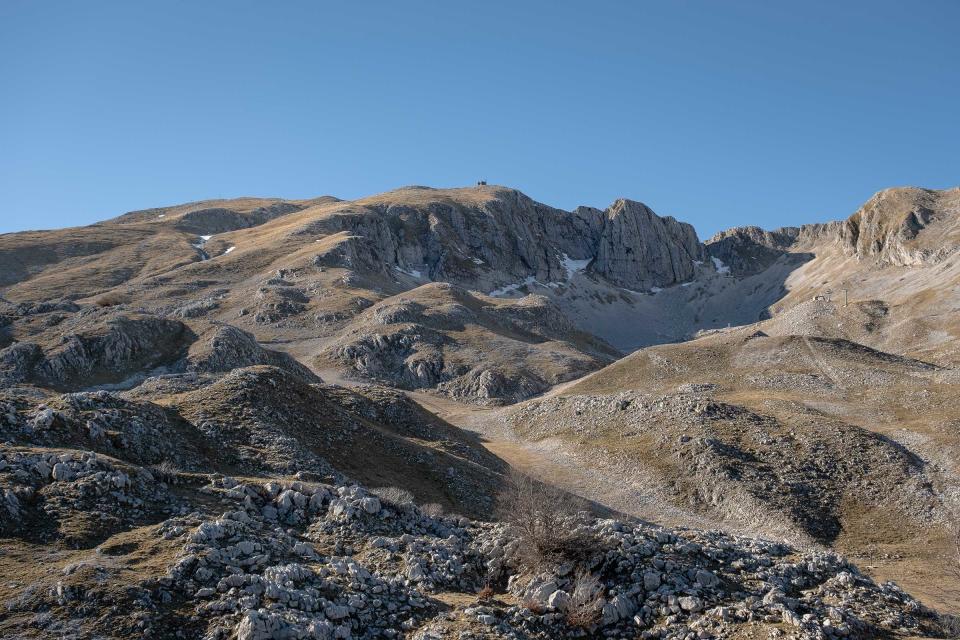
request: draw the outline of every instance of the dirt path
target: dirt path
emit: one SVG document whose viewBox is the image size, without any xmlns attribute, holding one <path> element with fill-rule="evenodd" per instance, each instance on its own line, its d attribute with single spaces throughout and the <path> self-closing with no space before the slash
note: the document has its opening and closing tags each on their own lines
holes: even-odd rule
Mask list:
<svg viewBox="0 0 960 640">
<path fill-rule="evenodd" d="M 844 385 L 836 371 L 816 353 L 810 342 L 808 337 L 804 335 L 802 338 L 805 346 L 815 367 L 816 367 L 829 378 L 834 385 L 839 389 L 843 389 Z"/>
</svg>

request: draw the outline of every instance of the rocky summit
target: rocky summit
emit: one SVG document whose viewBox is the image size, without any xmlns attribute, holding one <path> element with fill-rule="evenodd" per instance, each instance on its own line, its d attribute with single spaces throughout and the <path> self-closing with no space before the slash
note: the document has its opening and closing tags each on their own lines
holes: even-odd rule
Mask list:
<svg viewBox="0 0 960 640">
<path fill-rule="evenodd" d="M 483 184 L 454 190 L 414 186 L 356 200 L 251 198 L 206 201 L 132 212 L 87 227 L 0 234 L 0 637 L 250 640 L 296 638 L 525 639 L 582 638 L 743 639 L 960 638 L 960 200 L 960 189 L 892 188 L 879 193 L 844 219 L 781 229 L 734 228 L 701 242 L 693 227 L 632 200 L 562 211 L 506 187 Z"/>
</svg>

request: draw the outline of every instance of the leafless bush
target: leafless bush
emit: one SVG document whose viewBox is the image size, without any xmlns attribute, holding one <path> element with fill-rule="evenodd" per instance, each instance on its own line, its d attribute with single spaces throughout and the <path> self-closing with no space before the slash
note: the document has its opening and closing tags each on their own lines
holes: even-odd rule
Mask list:
<svg viewBox="0 0 960 640">
<path fill-rule="evenodd" d="M 437 503 L 428 503 L 420 506 L 420 510 L 422 514 L 431 517 L 439 517 L 444 515 L 444 507 Z"/>
<path fill-rule="evenodd" d="M 546 612 L 546 608 L 543 603 L 531 597 L 521 599 L 520 605 L 534 614 L 541 615 Z"/>
<path fill-rule="evenodd" d="M 495 594 L 495 592 L 492 586 L 487 583 L 477 594 L 477 599 L 482 602 L 486 602 L 492 600 Z"/>
<path fill-rule="evenodd" d="M 177 484 L 181 470 L 176 464 L 169 460 L 164 460 L 163 462 L 150 466 L 149 469 L 154 478 L 162 482 L 169 484 Z"/>
<path fill-rule="evenodd" d="M 114 292 L 109 292 L 99 296 L 92 301 L 99 307 L 109 307 L 123 304 L 127 301 L 121 294 Z"/>
<path fill-rule="evenodd" d="M 960 616 L 951 614 L 941 614 L 939 617 L 939 622 L 942 634 L 947 638 L 960 638 Z"/>
<path fill-rule="evenodd" d="M 569 599 L 562 608 L 564 618 L 568 625 L 579 628 L 587 628 L 598 623 L 601 617 L 604 602 L 602 584 L 596 575 L 586 572 L 580 572 L 575 578 Z"/>
<path fill-rule="evenodd" d="M 378 497 L 382 502 L 395 507 L 400 507 L 414 503 L 414 496 L 409 490 L 394 486 L 390 486 L 371 489 L 370 492 Z"/>
<path fill-rule="evenodd" d="M 501 519 L 507 523 L 520 541 L 520 561 L 525 569 L 532 571 L 569 561 L 580 561 L 596 550 L 597 541 L 590 536 L 573 532 L 572 519 L 576 511 L 568 496 L 557 489 L 539 482 L 512 469 L 498 498 L 498 513 Z"/>
</svg>

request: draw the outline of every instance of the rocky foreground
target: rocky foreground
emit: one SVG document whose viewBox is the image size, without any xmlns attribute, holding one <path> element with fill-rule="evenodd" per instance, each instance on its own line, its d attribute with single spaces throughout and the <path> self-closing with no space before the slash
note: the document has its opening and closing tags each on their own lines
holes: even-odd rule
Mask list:
<svg viewBox="0 0 960 640">
<path fill-rule="evenodd" d="M 415 506 L 403 492 L 293 480 L 249 480 L 130 465 L 97 453 L 7 446 L 0 457 L 0 533 L 11 556 L 17 544 L 44 544 L 80 548 L 64 566 L 48 566 L 31 581 L 17 583 L 0 616 L 0 632 L 5 637 L 266 639 L 271 638 L 549 638 L 574 637 L 663 638 L 791 637 L 802 638 L 867 638 L 939 634 L 938 617 L 891 583 L 877 585 L 836 553 L 803 552 L 778 543 L 711 532 L 667 529 L 579 515 L 562 519 L 567 531 L 587 543 L 566 561 L 530 565 L 529 541 L 509 525 L 476 521 Z"/>
</svg>

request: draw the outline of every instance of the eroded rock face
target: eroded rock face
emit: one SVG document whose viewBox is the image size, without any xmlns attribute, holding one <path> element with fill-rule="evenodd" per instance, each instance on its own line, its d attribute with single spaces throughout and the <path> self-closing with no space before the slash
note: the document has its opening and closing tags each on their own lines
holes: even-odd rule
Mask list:
<svg viewBox="0 0 960 640">
<path fill-rule="evenodd" d="M 784 228 L 773 231 L 767 231 L 755 226 L 735 228 L 720 232 L 707 241 L 706 248 L 708 254 L 730 268 L 732 274 L 737 277 L 758 273 L 766 269 L 787 253 L 797 240 L 799 228 Z"/>
<path fill-rule="evenodd" d="M 66 336 L 62 347 L 47 355 L 38 372 L 41 377 L 59 383 L 69 383 L 81 378 L 93 377 L 101 370 L 120 373 L 147 368 L 174 361 L 181 352 L 192 333 L 183 323 L 166 318 L 147 316 L 132 317 L 118 316 L 107 319 L 104 325 L 90 332 L 78 333 Z"/>
<path fill-rule="evenodd" d="M 709 257 L 718 259 L 736 277 L 743 277 L 760 273 L 788 254 L 796 254 L 789 259 L 796 261 L 803 261 L 812 257 L 812 254 L 807 254 L 803 251 L 816 243 L 838 243 L 840 239 L 841 222 L 833 222 L 822 224 L 810 224 L 799 227 L 785 227 L 770 231 L 755 226 L 739 227 L 719 232 L 705 242 L 706 253 Z"/>
<path fill-rule="evenodd" d="M 503 400 L 510 402 L 518 402 L 548 390 L 551 386 L 532 372 L 514 368 L 487 368 L 480 366 L 452 380 L 439 384 L 436 389 L 453 397 L 462 399 Z"/>
<path fill-rule="evenodd" d="M 381 381 L 404 388 L 433 388 L 452 397 L 470 400 L 515 402 L 543 392 L 552 385 L 594 370 L 620 354 L 610 345 L 576 328 L 557 306 L 544 296 L 529 295 L 517 300 L 493 300 L 448 284 L 433 283 L 413 290 L 404 297 L 375 305 L 358 316 L 334 342 L 323 351 L 321 357 L 351 368 L 358 377 Z"/>
<path fill-rule="evenodd" d="M 201 338 L 191 349 L 189 359 L 191 366 L 198 371 L 210 373 L 221 372 L 228 372 L 234 369 L 257 365 L 268 365 L 278 367 L 294 374 L 309 382 L 319 382 L 320 378 L 293 358 L 287 354 L 265 349 L 256 340 L 252 334 L 230 325 L 222 325 L 213 331 L 212 335 Z"/>
<path fill-rule="evenodd" d="M 915 188 L 892 188 L 877 193 L 856 212 L 844 221 L 781 228 L 773 231 L 766 231 L 757 227 L 739 227 L 720 232 L 705 243 L 708 255 L 720 259 L 735 276 L 745 276 L 761 272 L 787 253 L 798 253 L 809 247 L 837 245 L 849 255 L 866 260 L 876 260 L 880 265 L 915 266 L 938 263 L 960 247 L 960 189 L 939 191 Z"/>
<path fill-rule="evenodd" d="M 402 200 L 347 207 L 311 225 L 300 233 L 347 233 L 340 244 L 318 257 L 318 263 L 386 273 L 396 270 L 418 278 L 446 281 L 486 291 L 522 284 L 527 278 L 543 283 L 563 283 L 570 277 L 569 260 L 590 264 L 589 270 L 620 286 L 638 289 L 669 285 L 690 279 L 694 272 L 693 260 L 701 259 L 704 251 L 692 227 L 671 218 L 661 218 L 641 203 L 620 199 L 606 211 L 582 206 L 571 213 L 543 205 L 512 189 L 490 188 L 489 197 L 470 205 L 427 190 L 427 202 L 415 206 Z"/>
<path fill-rule="evenodd" d="M 18 441 L 48 447 L 72 447 L 95 452 L 141 465 L 156 464 L 166 461 L 184 469 L 209 468 L 209 464 L 202 463 L 196 444 L 200 440 L 192 427 L 153 403 L 127 400 L 116 393 L 101 390 L 93 392 L 68 393 L 46 399 L 43 404 L 18 414 L 13 406 L 9 406 L 10 412 L 0 420 L 0 438 L 9 442 Z"/>
<path fill-rule="evenodd" d="M 939 262 L 960 246 L 960 189 L 940 191 L 914 188 L 896 188 L 882 191 L 873 196 L 866 204 L 843 223 L 839 234 L 846 250 L 860 258 L 873 258 L 882 263 L 900 266 L 912 266 Z M 923 232 L 935 223 L 939 232 L 932 236 Z"/>
<path fill-rule="evenodd" d="M 43 351 L 37 344 L 29 342 L 17 342 L 0 351 L 0 381 L 4 384 L 16 384 L 28 380 L 34 373 L 36 366 L 43 358 Z"/>
<path fill-rule="evenodd" d="M 15 343 L 0 352 L 0 378 L 10 383 L 32 382 L 55 388 L 81 388 L 103 383 L 119 382 L 131 374 L 139 374 L 164 366 L 172 366 L 185 354 L 187 346 L 195 337 L 191 330 L 180 321 L 143 313 L 92 309 L 74 315 L 57 329 L 61 332 L 58 344 L 43 349 L 32 342 Z"/>
<path fill-rule="evenodd" d="M 600 239 L 596 251 L 596 258 L 589 269 L 615 284 L 634 290 L 641 290 L 683 282 L 693 277 L 695 268 L 694 261 L 703 259 L 703 249 L 692 226 L 675 220 L 671 217 L 661 218 L 643 204 L 628 200 L 619 200 L 606 211 Z"/>
<path fill-rule="evenodd" d="M 306 207 L 294 203 L 281 201 L 260 207 L 248 212 L 241 212 L 225 207 L 215 207 L 199 208 L 182 215 L 175 224 L 176 229 L 198 234 L 216 234 L 259 225 L 281 216 L 301 210 Z"/>
</svg>

